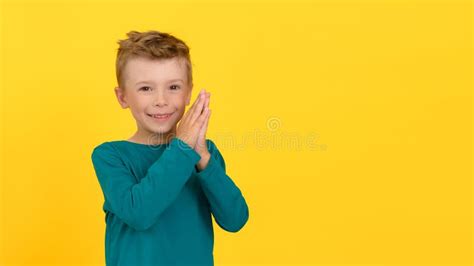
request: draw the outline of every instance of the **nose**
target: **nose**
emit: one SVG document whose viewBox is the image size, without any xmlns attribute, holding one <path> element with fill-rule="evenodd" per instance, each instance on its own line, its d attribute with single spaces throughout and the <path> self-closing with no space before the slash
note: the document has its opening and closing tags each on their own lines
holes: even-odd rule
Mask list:
<svg viewBox="0 0 474 266">
<path fill-rule="evenodd" d="M 153 104 L 155 106 L 165 106 L 167 105 L 166 96 L 165 98 L 165 93 L 161 90 L 157 90 L 156 94 L 154 95 Z"/>
</svg>

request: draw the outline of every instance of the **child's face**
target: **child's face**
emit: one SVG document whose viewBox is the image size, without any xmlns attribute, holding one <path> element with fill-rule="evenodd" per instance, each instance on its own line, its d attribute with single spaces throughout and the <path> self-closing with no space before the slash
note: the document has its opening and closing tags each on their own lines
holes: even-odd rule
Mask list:
<svg viewBox="0 0 474 266">
<path fill-rule="evenodd" d="M 185 64 L 177 58 L 157 60 L 152 60 L 140 57 L 132 59 L 127 62 L 123 73 L 124 75 L 125 88 L 115 88 L 116 95 L 123 109 L 130 107 L 133 116 L 136 120 L 139 132 L 143 136 L 150 134 L 164 134 L 175 133 L 177 123 L 183 115 L 186 107 L 190 103 L 192 84 L 188 86 Z M 172 114 L 168 119 L 157 119 L 149 116 L 153 114 Z"/>
</svg>

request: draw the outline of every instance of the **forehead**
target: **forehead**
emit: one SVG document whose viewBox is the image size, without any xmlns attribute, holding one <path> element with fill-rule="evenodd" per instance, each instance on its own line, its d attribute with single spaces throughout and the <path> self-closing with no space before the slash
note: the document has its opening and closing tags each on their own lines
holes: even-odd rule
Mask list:
<svg viewBox="0 0 474 266">
<path fill-rule="evenodd" d="M 127 61 L 124 70 L 124 74 L 128 82 L 133 85 L 138 82 L 146 80 L 150 81 L 154 81 L 157 83 L 165 82 L 171 79 L 181 79 L 186 80 L 186 69 L 184 61 L 179 58 L 161 59 L 149 59 L 141 57 L 136 57 L 138 58 L 133 58 Z"/>
</svg>

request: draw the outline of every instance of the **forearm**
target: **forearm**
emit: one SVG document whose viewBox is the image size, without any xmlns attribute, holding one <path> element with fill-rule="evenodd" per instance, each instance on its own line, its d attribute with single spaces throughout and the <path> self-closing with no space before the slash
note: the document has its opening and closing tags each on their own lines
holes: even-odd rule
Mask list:
<svg viewBox="0 0 474 266">
<path fill-rule="evenodd" d="M 230 232 L 236 232 L 240 230 L 248 220 L 249 213 L 247 204 L 240 190 L 221 166 L 217 158 L 209 157 L 207 167 L 202 171 L 198 173 L 202 188 L 210 204 L 211 211 L 220 227 Z"/>
</svg>

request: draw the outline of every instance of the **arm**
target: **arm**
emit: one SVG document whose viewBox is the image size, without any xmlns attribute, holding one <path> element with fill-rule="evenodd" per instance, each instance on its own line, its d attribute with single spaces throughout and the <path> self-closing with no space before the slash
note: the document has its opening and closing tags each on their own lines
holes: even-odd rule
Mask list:
<svg viewBox="0 0 474 266">
<path fill-rule="evenodd" d="M 207 164 L 203 170 L 197 171 L 198 180 L 200 180 L 201 186 L 209 202 L 211 211 L 218 225 L 223 229 L 230 232 L 237 232 L 245 225 L 249 217 L 249 211 L 245 200 L 240 190 L 226 173 L 226 168 L 224 159 L 214 143 L 210 140 L 208 140 L 208 146 L 211 155 Z"/>
<path fill-rule="evenodd" d="M 103 192 L 105 198 L 110 205 L 113 213 L 117 215 L 122 221 L 136 230 L 146 230 L 154 224 L 165 209 L 175 200 L 194 170 L 195 165 L 200 159 L 200 155 L 179 138 L 175 137 L 171 141 L 169 146 L 165 150 L 158 160 L 151 165 L 147 172 L 146 176 L 137 183 L 134 176 L 126 167 L 112 146 L 108 145 L 101 145 L 95 148 L 91 156 L 97 177 Z"/>
</svg>

